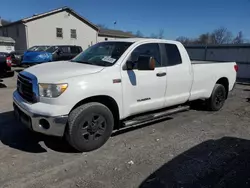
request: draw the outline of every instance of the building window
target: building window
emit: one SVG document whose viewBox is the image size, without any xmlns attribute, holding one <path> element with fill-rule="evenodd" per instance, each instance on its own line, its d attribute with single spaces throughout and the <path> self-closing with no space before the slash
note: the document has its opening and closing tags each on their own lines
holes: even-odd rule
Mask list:
<svg viewBox="0 0 250 188">
<path fill-rule="evenodd" d="M 19 37 L 19 28 L 20 27 L 16 26 L 16 36 Z"/>
<path fill-rule="evenodd" d="M 63 32 L 62 28 L 56 28 L 56 36 L 59 38 L 63 38 Z"/>
<path fill-rule="evenodd" d="M 71 38 L 76 39 L 77 37 L 76 29 L 71 29 Z"/>
</svg>

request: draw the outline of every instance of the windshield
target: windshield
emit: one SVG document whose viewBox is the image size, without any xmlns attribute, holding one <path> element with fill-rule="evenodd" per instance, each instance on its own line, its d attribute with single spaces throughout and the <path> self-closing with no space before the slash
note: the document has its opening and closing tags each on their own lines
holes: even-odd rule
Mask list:
<svg viewBox="0 0 250 188">
<path fill-rule="evenodd" d="M 48 48 L 50 47 L 48 46 L 34 46 L 30 48 L 26 51 L 44 51 Z"/>
<path fill-rule="evenodd" d="M 52 53 L 56 51 L 58 48 L 58 46 L 53 46 L 49 47 L 47 50 L 46 48 L 46 52 Z"/>
<path fill-rule="evenodd" d="M 89 64 L 101 66 L 112 66 L 121 56 L 127 49 L 132 43 L 128 42 L 100 42 L 102 43 L 98 43 L 92 46 L 71 60 L 73 62 Z"/>
</svg>

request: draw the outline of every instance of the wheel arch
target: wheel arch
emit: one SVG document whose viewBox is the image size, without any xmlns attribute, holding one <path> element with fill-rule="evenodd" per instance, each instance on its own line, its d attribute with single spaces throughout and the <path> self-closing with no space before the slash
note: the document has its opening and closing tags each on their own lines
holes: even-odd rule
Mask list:
<svg viewBox="0 0 250 188">
<path fill-rule="evenodd" d="M 228 78 L 224 77 L 220 78 L 216 83 L 216 84 L 220 84 L 224 86 L 226 90 L 226 99 L 228 97 L 229 89 L 229 82 Z"/>
<path fill-rule="evenodd" d="M 95 96 L 92 96 L 84 99 L 80 101 L 71 109 L 70 113 L 75 109 L 80 106 L 90 102 L 97 102 L 102 104 L 108 107 L 112 113 L 114 118 L 114 129 L 116 129 L 120 128 L 120 114 L 118 105 L 115 99 L 109 96 L 105 95 L 99 95 Z"/>
</svg>

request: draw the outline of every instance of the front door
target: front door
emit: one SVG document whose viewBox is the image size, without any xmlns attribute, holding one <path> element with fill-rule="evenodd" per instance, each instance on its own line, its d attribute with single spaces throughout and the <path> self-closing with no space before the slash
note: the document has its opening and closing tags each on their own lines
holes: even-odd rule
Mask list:
<svg viewBox="0 0 250 188">
<path fill-rule="evenodd" d="M 163 108 L 165 100 L 166 82 L 167 84 L 166 77 L 166 67 L 162 66 L 162 59 L 160 51 L 159 44 L 155 43 L 150 43 L 146 44 L 143 44 L 135 48 L 129 57 L 136 55 L 136 56 L 143 55 L 148 55 L 154 57 L 156 61 L 156 66 L 155 70 L 146 70 L 148 71 L 137 70 L 136 63 L 133 70 L 122 70 L 122 77 L 123 93 L 124 93 L 123 97 L 124 115 L 128 116 L 148 111 Z"/>
</svg>

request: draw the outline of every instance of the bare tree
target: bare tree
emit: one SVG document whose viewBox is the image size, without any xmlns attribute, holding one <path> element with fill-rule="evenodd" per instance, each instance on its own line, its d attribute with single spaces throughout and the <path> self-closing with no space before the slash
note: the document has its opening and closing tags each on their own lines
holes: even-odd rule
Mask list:
<svg viewBox="0 0 250 188">
<path fill-rule="evenodd" d="M 156 34 L 152 33 L 150 36 L 150 38 L 158 38 Z"/>
<path fill-rule="evenodd" d="M 162 39 L 164 38 L 164 29 L 160 29 L 158 34 L 157 38 Z"/>
<path fill-rule="evenodd" d="M 234 38 L 232 43 L 235 44 L 241 44 L 245 42 L 242 31 L 241 30 L 235 38 Z"/>
<path fill-rule="evenodd" d="M 143 37 L 143 35 L 141 31 L 140 30 L 137 30 L 136 34 L 135 32 L 135 36 L 139 37 Z"/>
<path fill-rule="evenodd" d="M 199 44 L 210 44 L 211 42 L 211 37 L 210 33 L 204 33 L 206 34 L 202 34 L 198 37 L 199 38 L 195 40 L 194 43 Z"/>
<path fill-rule="evenodd" d="M 233 37 L 231 32 L 229 31 L 228 30 L 228 29 L 224 27 L 221 27 L 217 29 L 212 32 L 211 37 L 211 42 L 214 44 L 228 44 L 232 42 L 232 37 Z"/>
<path fill-rule="evenodd" d="M 185 44 L 190 44 L 191 42 L 192 41 L 188 38 L 183 36 L 181 36 L 176 39 L 176 40 L 180 42 L 182 42 L 180 43 L 187 45 Z"/>
<path fill-rule="evenodd" d="M 153 33 L 150 35 L 150 39 L 151 38 L 161 39 L 164 38 L 164 30 L 162 29 L 160 29 L 158 33 L 158 34 Z"/>
</svg>

